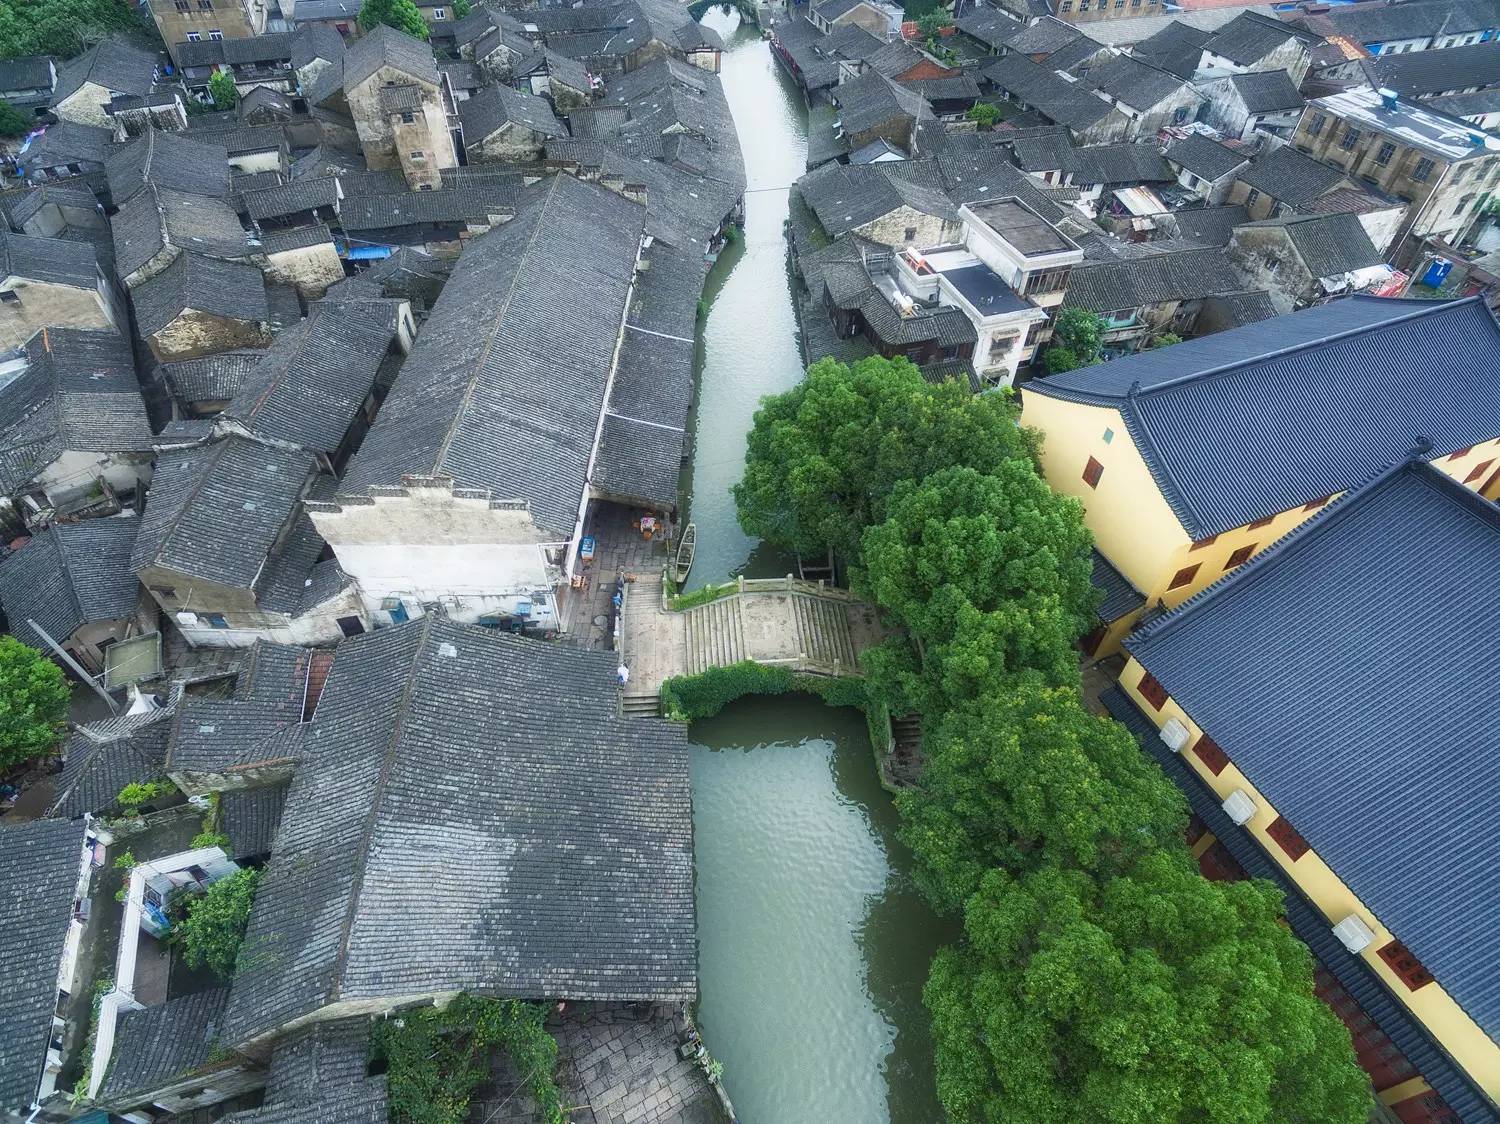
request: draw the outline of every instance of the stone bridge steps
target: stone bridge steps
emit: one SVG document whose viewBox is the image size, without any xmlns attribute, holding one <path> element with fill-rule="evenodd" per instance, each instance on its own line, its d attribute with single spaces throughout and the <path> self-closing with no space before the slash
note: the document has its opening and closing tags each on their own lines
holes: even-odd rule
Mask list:
<svg viewBox="0 0 1500 1124">
<path fill-rule="evenodd" d="M 746 660 L 748 654 L 737 596 L 721 598 L 686 611 L 683 615 L 686 628 L 687 674 L 697 674 L 712 667 L 721 667 Z"/>
<path fill-rule="evenodd" d="M 821 664 L 840 666 L 847 673 L 858 673 L 857 659 L 845 605 L 827 599 L 798 594 L 793 596 L 792 605 L 801 650 L 807 658 Z"/>
</svg>

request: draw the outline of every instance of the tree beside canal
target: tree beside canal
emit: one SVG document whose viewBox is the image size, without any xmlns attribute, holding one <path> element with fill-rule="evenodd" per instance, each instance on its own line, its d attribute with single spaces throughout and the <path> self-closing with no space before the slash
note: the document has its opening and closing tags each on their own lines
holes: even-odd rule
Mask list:
<svg viewBox="0 0 1500 1124">
<path fill-rule="evenodd" d="M 863 655 L 868 697 L 894 714 L 920 714 L 926 770 L 899 802 L 921 889 L 940 911 L 965 914 L 966 940 L 937 958 L 924 996 L 934 1020 L 939 1096 L 958 1122 L 1105 1121 L 1348 1122 L 1363 1120 L 1371 1096 L 1344 1025 L 1314 996 L 1310 954 L 1280 923 L 1281 894 L 1267 883 L 1213 884 L 1200 875 L 1185 845 L 1185 800 L 1124 729 L 1083 709 L 1076 642 L 1092 615 L 1091 542 L 1078 504 L 1053 495 L 1037 471 L 1034 437 L 1017 426 L 1015 406 L 1003 395 L 973 396 L 957 381 L 933 387 L 907 361 L 874 358 L 849 366 L 828 359 L 813 365 L 805 384 L 763 402 L 750 436 L 746 472 L 734 495 L 745 531 L 809 554 L 831 548 L 848 564 L 854 585 L 881 609 L 894 635 Z M 1067 342 L 1084 362 L 1097 358 L 1097 324 L 1073 320 Z"/>
</svg>

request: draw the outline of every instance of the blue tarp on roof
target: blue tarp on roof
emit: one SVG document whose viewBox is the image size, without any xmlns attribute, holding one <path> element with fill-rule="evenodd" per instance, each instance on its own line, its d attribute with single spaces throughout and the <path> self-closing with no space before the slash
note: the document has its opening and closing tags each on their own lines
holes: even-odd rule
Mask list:
<svg viewBox="0 0 1500 1124">
<path fill-rule="evenodd" d="M 1175 611 L 1144 626 L 1125 645 L 1365 904 L 1412 952 L 1486 1033 L 1500 1038 L 1500 924 L 1500 840 L 1493 799 L 1500 790 L 1500 708 L 1494 701 L 1493 649 L 1500 623 L 1494 576 L 1500 572 L 1500 508 L 1422 461 L 1391 470 L 1349 495 Z"/>
<path fill-rule="evenodd" d="M 1500 436 L 1500 325 L 1478 297 L 1446 303 L 1353 297 L 1138 355 L 1032 381 L 1022 391 L 1117 408 L 1168 503 L 1193 539 L 1204 538 L 1345 490 L 1409 454 L 1419 436 L 1430 440 L 1434 457 Z"/>
</svg>

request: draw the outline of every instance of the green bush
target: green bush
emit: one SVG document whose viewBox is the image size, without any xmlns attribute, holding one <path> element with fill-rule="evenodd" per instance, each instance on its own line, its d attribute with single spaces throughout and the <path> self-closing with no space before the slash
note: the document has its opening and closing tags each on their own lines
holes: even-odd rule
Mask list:
<svg viewBox="0 0 1500 1124">
<path fill-rule="evenodd" d="M 57 745 L 64 731 L 70 697 L 68 683 L 60 667 L 37 650 L 11 636 L 0 636 L 0 770 L 5 770 L 52 751 Z"/>
<path fill-rule="evenodd" d="M 865 685 L 861 680 L 850 677 L 833 677 L 794 673 L 785 667 L 747 660 L 729 666 L 710 669 L 697 675 L 673 677 L 663 683 L 660 694 L 663 714 L 671 720 L 687 722 L 714 716 L 730 703 L 749 695 L 772 695 L 798 691 L 816 695 L 829 705 L 863 708 L 867 701 Z"/>
<path fill-rule="evenodd" d="M 475 1089 L 490 1076 L 490 1051 L 503 1047 L 521 1080 L 536 1101 L 544 1124 L 566 1124 L 555 1079 L 557 1044 L 545 1028 L 546 1007 L 518 1000 L 498 1000 L 463 994 L 443 1008 L 408 1010 L 374 1025 L 371 1043 L 374 1060 L 386 1066 L 392 1124 L 462 1124 L 468 1117 L 469 1103 Z"/>
<path fill-rule="evenodd" d="M 205 893 L 187 898 L 184 918 L 174 925 L 170 939 L 181 947 L 186 963 L 194 968 L 207 966 L 222 979 L 230 979 L 234 975 L 236 962 L 258 886 L 260 871 L 253 868 L 244 868 L 211 884 Z"/>
<path fill-rule="evenodd" d="M 228 853 L 233 844 L 230 839 L 225 833 L 205 830 L 194 837 L 190 844 L 190 849 L 197 849 L 217 846 Z"/>
<path fill-rule="evenodd" d="M 714 585 L 707 585 L 688 593 L 672 596 L 669 600 L 670 609 L 681 611 L 708 603 L 736 592 L 738 588 L 736 581 Z"/>
<path fill-rule="evenodd" d="M 152 781 L 142 783 L 133 781 L 122 788 L 115 800 L 123 815 L 129 817 L 137 814 L 141 806 L 176 791 L 174 785 L 166 781 Z"/>
</svg>

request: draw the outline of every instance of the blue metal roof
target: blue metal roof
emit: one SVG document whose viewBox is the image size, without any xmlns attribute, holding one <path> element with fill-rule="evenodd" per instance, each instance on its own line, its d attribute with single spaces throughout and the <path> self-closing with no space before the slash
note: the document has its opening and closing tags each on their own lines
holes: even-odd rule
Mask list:
<svg viewBox="0 0 1500 1124">
<path fill-rule="evenodd" d="M 1419 460 L 1389 469 L 1180 607 L 1139 629 L 1125 645 L 1387 927 L 1396 934 L 1486 1033 L 1500 1038 L 1500 832 L 1496 831 L 1494 796 L 1500 789 L 1500 707 L 1494 703 L 1493 648 L 1500 623 L 1494 576 L 1500 572 L 1500 508 Z"/>
<path fill-rule="evenodd" d="M 1285 916 L 1295 934 L 1373 1020 L 1465 1124 L 1500 1124 L 1500 1113 L 1471 1078 L 1453 1062 L 1403 1003 L 1393 997 L 1362 958 L 1349 952 L 1333 934 L 1330 924 L 1243 828 L 1233 824 L 1217 797 L 1180 757 L 1164 747 L 1153 724 L 1117 686 L 1102 692 L 1101 700 L 1113 717 L 1128 728 L 1146 752 L 1185 793 L 1191 808 L 1249 876 L 1274 881 L 1285 895 Z"/>
<path fill-rule="evenodd" d="M 1349 488 L 1409 453 L 1419 435 L 1430 440 L 1434 457 L 1500 436 L 1500 325 L 1478 297 L 1446 303 L 1366 297 L 1353 297 L 1194 340 L 1027 383 L 1024 392 L 1117 408 L 1169 504 L 1193 539 L 1208 537 Z"/>
</svg>

